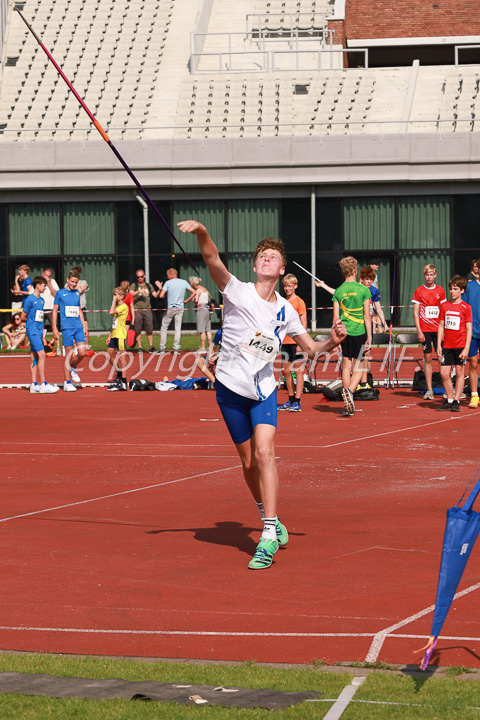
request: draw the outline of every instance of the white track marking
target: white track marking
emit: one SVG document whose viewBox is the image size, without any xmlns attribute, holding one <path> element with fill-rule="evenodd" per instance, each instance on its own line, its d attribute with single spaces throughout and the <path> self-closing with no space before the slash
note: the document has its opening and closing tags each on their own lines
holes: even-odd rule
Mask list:
<svg viewBox="0 0 480 720">
<path fill-rule="evenodd" d="M 158 630 L 138 630 L 116 629 L 82 628 L 58 628 L 26 626 L 0 626 L 0 630 L 7 631 L 54 632 L 60 633 L 97 634 L 140 635 L 167 636 L 205 636 L 228 637 L 278 637 L 285 638 L 289 637 L 296 638 L 347 637 L 345 638 L 360 637 L 372 637 L 374 633 L 314 633 L 288 632 L 284 633 L 280 632 L 237 632 L 215 631 Z"/>
<path fill-rule="evenodd" d="M 259 637 L 266 638 L 270 637 L 289 638 L 346 638 L 350 639 L 361 638 L 373 638 L 375 633 L 349 633 L 281 632 L 242 632 L 187 630 L 147 630 L 92 628 L 50 627 L 28 626 L 0 626 L 0 631 L 23 632 L 47 632 L 81 634 L 130 635 L 134 636 L 139 635 L 163 636 L 210 637 Z M 479 642 L 480 637 L 466 636 L 442 636 L 443 640 Z M 390 638 L 427 640 L 429 635 L 401 634 L 390 635 Z"/>
<path fill-rule="evenodd" d="M 31 516 L 89 503 L 95 502 L 103 500 L 152 489 L 207 476 L 212 474 L 241 468 L 241 465 L 236 465 L 218 469 L 170 481 L 150 485 L 110 494 L 75 502 L 52 507 L 5 518 L 0 518 L 0 523 Z"/>
<path fill-rule="evenodd" d="M 22 449 L 22 456 L 29 455 L 34 455 L 35 457 L 56 456 L 84 456 L 92 457 L 97 456 L 107 458 L 116 458 L 118 461 L 118 455 L 95 452 L 76 452 L 71 451 L 62 453 L 60 452 L 47 452 L 35 450 L 29 451 Z M 135 457 L 168 458 L 179 457 L 187 459 L 195 459 L 199 458 L 216 460 L 217 458 L 232 459 L 237 455 L 198 455 L 196 452 L 194 458 L 185 455 L 184 453 L 180 454 L 149 454 L 144 452 L 137 454 L 125 453 L 123 451 L 121 457 Z M 18 452 L 6 452 L 0 451 L 0 456 L 16 455 L 18 458 Z"/>
<path fill-rule="evenodd" d="M 359 687 L 366 681 L 366 675 L 361 677 L 354 677 L 351 683 L 343 689 L 332 707 L 328 711 L 323 720 L 338 720 L 347 708 Z"/>
<path fill-rule="evenodd" d="M 431 605 L 415 614 L 383 630 L 378 632 L 375 636 L 365 659 L 366 662 L 376 662 L 385 640 L 387 636 L 390 636 L 393 632 L 430 613 L 435 609 L 435 605 Z M 477 583 L 455 594 L 453 599 L 455 600 L 480 588 L 480 583 Z"/>
<path fill-rule="evenodd" d="M 439 425 L 448 422 L 453 422 L 480 417 L 480 413 L 474 413 L 470 414 L 465 414 L 458 417 L 444 419 L 384 432 L 343 441 L 326 445 L 322 445 L 318 444 L 314 445 L 289 445 L 280 443 L 276 440 L 276 449 L 291 449 L 295 448 L 312 449 L 325 449 L 386 436 L 423 428 L 434 425 Z M 119 446 L 124 447 L 124 443 L 98 443 L 62 442 L 62 445 L 74 445 L 92 447 L 106 447 Z M 209 447 L 214 448 L 220 448 L 231 447 L 231 443 L 211 444 L 202 443 L 196 444 L 189 443 L 189 447 L 194 448 L 198 447 L 203 448 Z M 157 447 L 184 447 L 185 443 L 163 443 Z M 40 445 L 45 446 L 45 442 L 31 442 L 22 440 L 22 448 L 26 445 Z M 0 441 L 0 447 L 3 445 L 11 446 L 11 440 Z M 144 446 L 151 448 L 156 446 L 146 442 Z M 143 447 L 141 443 L 137 443 L 138 447 Z"/>
<path fill-rule="evenodd" d="M 363 442 L 363 441 L 408 431 L 423 428 L 434 425 L 438 425 L 447 422 L 457 421 L 475 417 L 479 417 L 479 412 L 474 414 L 463 415 L 460 417 L 450 418 L 421 424 L 414 426 L 407 427 L 363 437 L 339 442 L 327 445 L 309 446 L 298 445 L 289 447 L 299 447 L 301 448 L 316 447 L 325 449 L 347 444 L 354 442 Z"/>
</svg>

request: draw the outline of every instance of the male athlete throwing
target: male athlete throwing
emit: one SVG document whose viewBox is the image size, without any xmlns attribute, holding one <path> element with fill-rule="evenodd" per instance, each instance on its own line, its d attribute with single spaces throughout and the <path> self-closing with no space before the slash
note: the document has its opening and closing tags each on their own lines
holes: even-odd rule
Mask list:
<svg viewBox="0 0 480 720">
<path fill-rule="evenodd" d="M 241 282 L 228 271 L 205 227 L 197 221 L 189 220 L 177 224 L 181 231 L 195 234 L 204 260 L 214 281 L 223 295 L 224 311 L 222 345 L 216 372 L 216 387 L 217 401 L 228 429 L 241 459 L 244 476 L 264 521 L 264 528 L 254 556 L 248 567 L 252 569 L 261 569 L 269 567 L 279 546 L 288 543 L 288 531 L 276 516 L 279 484 L 274 445 L 277 420 L 276 382 L 273 371 L 273 363 L 286 333 L 312 358 L 318 353 L 326 353 L 336 346 L 346 337 L 346 329 L 339 319 L 332 328 L 330 341 L 316 344 L 302 325 L 294 307 L 274 290 L 280 277 L 285 273 L 286 259 L 283 241 L 267 237 L 259 243 L 254 253 L 254 271 L 257 277 L 256 284 Z"/>
</svg>

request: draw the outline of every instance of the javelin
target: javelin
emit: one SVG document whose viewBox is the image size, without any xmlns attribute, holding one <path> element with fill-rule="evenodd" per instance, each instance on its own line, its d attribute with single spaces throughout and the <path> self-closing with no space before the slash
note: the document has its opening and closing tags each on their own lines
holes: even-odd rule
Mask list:
<svg viewBox="0 0 480 720">
<path fill-rule="evenodd" d="M 293 261 L 293 263 L 316 280 L 316 281 L 321 282 L 323 282 L 320 280 L 310 272 L 307 270 L 305 268 L 295 261 Z"/>
<path fill-rule="evenodd" d="M 47 49 L 19 9 L 15 7 L 16 10 L 29 30 L 63 79 L 82 107 L 102 137 L 109 146 L 145 199 L 151 209 L 160 220 L 171 237 L 182 252 L 186 259 L 197 275 L 200 273 L 177 239 L 169 226 L 151 199 L 110 139 L 98 120 L 96 119 L 54 59 L 52 55 Z"/>
</svg>

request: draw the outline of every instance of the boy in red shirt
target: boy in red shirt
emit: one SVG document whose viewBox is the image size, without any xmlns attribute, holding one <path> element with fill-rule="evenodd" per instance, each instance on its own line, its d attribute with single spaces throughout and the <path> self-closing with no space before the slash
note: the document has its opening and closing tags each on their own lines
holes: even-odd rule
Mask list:
<svg viewBox="0 0 480 720">
<path fill-rule="evenodd" d="M 292 412 L 301 412 L 301 400 L 304 384 L 303 374 L 304 370 L 304 361 L 301 356 L 297 356 L 297 345 L 293 339 L 286 335 L 281 347 L 282 356 L 285 360 L 283 366 L 283 371 L 285 378 L 285 385 L 290 399 L 282 405 L 278 406 L 278 410 L 288 410 Z M 292 274 L 287 274 L 283 280 L 283 286 L 286 298 L 293 306 L 299 315 L 302 324 L 307 330 L 307 315 L 305 302 L 300 297 L 296 295 L 296 290 L 298 286 L 298 279 Z M 292 370 L 296 372 L 296 386 L 294 389 Z"/>
<path fill-rule="evenodd" d="M 439 321 L 437 347 L 437 354 L 441 359 L 441 375 L 447 396 L 445 402 L 436 410 L 460 412 L 460 397 L 463 391 L 464 383 L 464 369 L 468 356 L 472 335 L 472 307 L 461 299 L 467 285 L 467 280 L 463 277 L 455 274 L 449 282 L 449 286 L 451 301 L 446 301 L 441 305 Z M 451 369 L 454 364 L 456 368 L 455 399 L 454 396 L 451 375 Z"/>
<path fill-rule="evenodd" d="M 436 349 L 438 344 L 437 337 L 441 305 L 447 300 L 443 288 L 434 283 L 437 275 L 435 265 L 427 264 L 423 270 L 425 283 L 415 290 L 412 301 L 414 306 L 414 320 L 419 340 L 422 344 L 424 356 L 424 370 L 427 389 L 423 399 L 434 400 L 434 395 L 432 385 L 432 347 Z"/>
</svg>

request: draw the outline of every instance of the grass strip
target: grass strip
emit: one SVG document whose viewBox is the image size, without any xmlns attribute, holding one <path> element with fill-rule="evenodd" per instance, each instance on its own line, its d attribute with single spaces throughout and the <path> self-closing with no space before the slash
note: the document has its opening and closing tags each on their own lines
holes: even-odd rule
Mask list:
<svg viewBox="0 0 480 720">
<path fill-rule="evenodd" d="M 158 661 L 149 662 L 106 658 L 4 653 L 0 655 L 0 672 L 44 673 L 60 677 L 119 678 L 134 681 L 145 681 L 150 680 L 167 683 L 222 685 L 228 687 L 268 688 L 284 691 L 312 690 L 323 693 L 324 698 L 336 698 L 346 684 L 352 680 L 348 672 L 326 673 L 312 666 L 287 668 L 275 668 L 260 666 L 253 661 L 238 665 L 211 665 Z M 3 720 L 30 718 L 66 719 L 87 717 L 91 720 L 107 720 L 121 718 L 135 718 L 140 720 L 159 717 L 159 703 L 152 702 L 116 700 L 98 701 L 79 699 L 60 699 L 11 695 L 0 695 L 0 715 Z M 260 720 L 272 717 L 272 711 L 261 709 L 222 708 L 215 706 L 186 706 L 168 703 L 161 703 L 161 716 L 174 720 L 181 720 L 193 717 L 223 720 L 237 719 Z M 275 713 L 275 717 L 291 720 L 311 720 L 319 718 L 318 707 L 310 703 L 303 703 Z M 321 706 L 323 715 L 331 703 L 326 703 Z"/>
<path fill-rule="evenodd" d="M 332 672 L 322 668 L 320 664 L 280 668 L 258 665 L 253 661 L 237 665 L 158 661 L 146 661 L 110 658 L 5 653 L 0 655 L 0 672 L 44 673 L 61 677 L 122 678 L 127 680 L 219 685 L 255 688 L 270 688 L 283 691 L 301 691 L 312 690 L 322 693 L 322 700 L 335 699 L 352 679 L 350 672 Z M 480 716 L 480 681 L 466 674 L 457 678 L 454 669 L 448 669 L 443 677 L 411 673 L 399 674 L 383 670 L 371 671 L 342 716 L 342 720 L 477 720 Z M 166 703 L 117 700 L 98 701 L 81 699 L 61 699 L 0 694 L 0 716 L 5 720 L 38 718 L 55 720 L 87 717 L 91 720 L 145 719 L 167 717 L 171 720 L 187 720 L 194 717 L 209 720 L 261 720 L 274 717 L 289 720 L 318 720 L 324 717 L 332 702 L 305 702 L 281 711 L 229 708 L 214 706 L 188 706 Z M 467 669 L 459 668 L 459 672 L 465 673 Z"/>
</svg>

